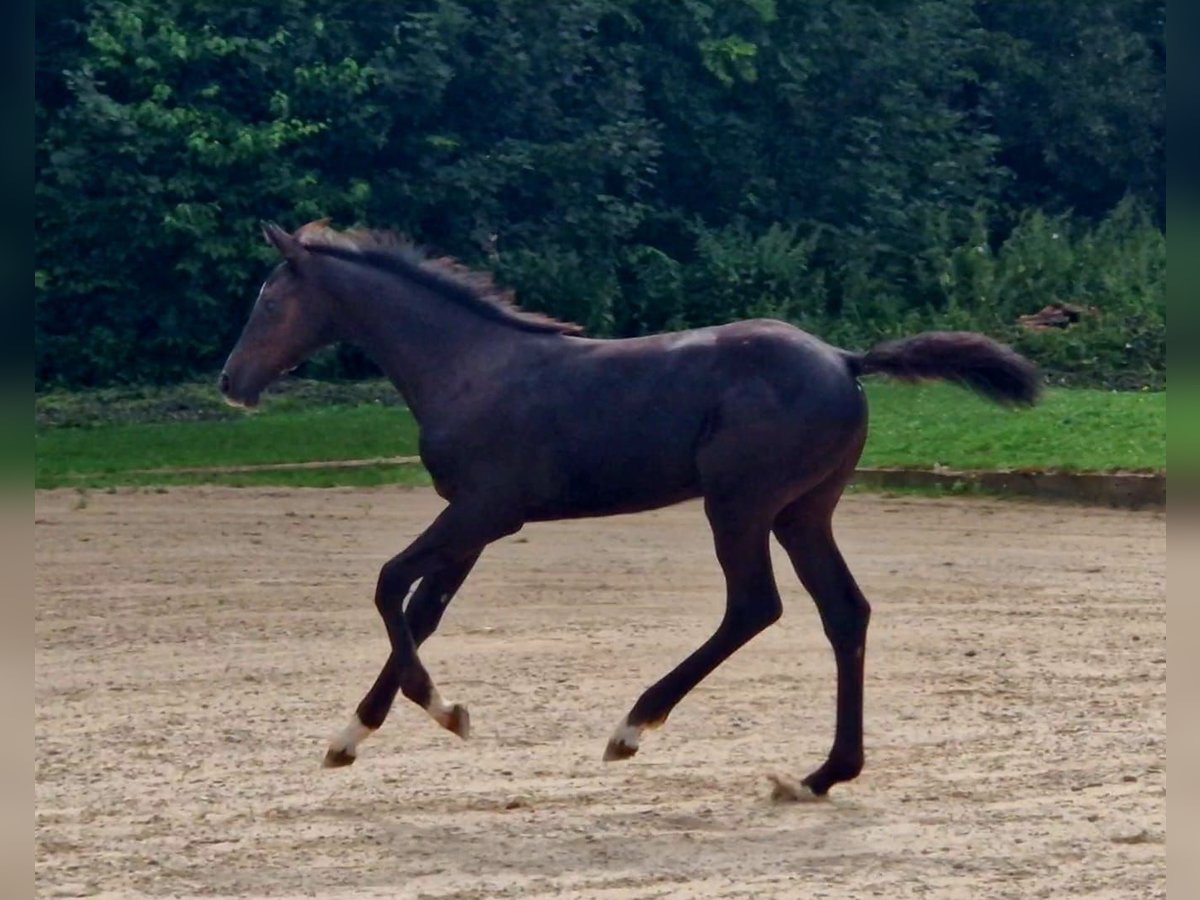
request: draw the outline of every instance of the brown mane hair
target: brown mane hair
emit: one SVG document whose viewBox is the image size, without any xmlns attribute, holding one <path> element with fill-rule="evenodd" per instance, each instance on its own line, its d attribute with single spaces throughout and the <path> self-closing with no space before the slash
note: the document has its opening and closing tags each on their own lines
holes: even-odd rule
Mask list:
<svg viewBox="0 0 1200 900">
<path fill-rule="evenodd" d="M 389 231 L 358 229 L 339 231 L 329 226 L 327 218 L 305 224 L 294 235 L 308 250 L 322 255 L 359 263 L 402 277 L 490 319 L 506 323 L 525 331 L 579 335 L 585 330 L 577 324 L 561 321 L 540 313 L 523 310 L 515 303 L 513 292 L 496 286 L 490 273 L 472 270 L 450 257 L 431 257 L 420 247 L 405 237 Z"/>
</svg>

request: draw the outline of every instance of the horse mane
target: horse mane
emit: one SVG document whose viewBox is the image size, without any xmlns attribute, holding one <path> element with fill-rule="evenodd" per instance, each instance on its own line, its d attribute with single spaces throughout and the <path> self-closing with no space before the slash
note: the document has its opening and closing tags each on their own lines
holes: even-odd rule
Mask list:
<svg viewBox="0 0 1200 900">
<path fill-rule="evenodd" d="M 513 292 L 496 286 L 490 273 L 473 270 L 448 256 L 431 256 L 422 248 L 403 236 L 390 231 L 359 229 L 339 231 L 329 226 L 327 218 L 303 225 L 293 236 L 307 249 L 321 255 L 363 264 L 414 282 L 444 298 L 493 320 L 512 325 L 524 331 L 578 335 L 585 330 L 577 324 L 561 321 L 546 315 L 521 309 L 515 301 Z"/>
</svg>

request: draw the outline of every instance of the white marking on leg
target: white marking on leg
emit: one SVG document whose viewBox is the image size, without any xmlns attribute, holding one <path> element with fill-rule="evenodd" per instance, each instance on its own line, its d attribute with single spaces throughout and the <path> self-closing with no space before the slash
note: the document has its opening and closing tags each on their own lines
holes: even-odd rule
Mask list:
<svg viewBox="0 0 1200 900">
<path fill-rule="evenodd" d="M 613 733 L 610 743 L 623 746 L 632 750 L 637 750 L 640 742 L 640 738 L 643 728 L 639 726 L 635 726 L 629 723 L 627 716 Z"/>
<path fill-rule="evenodd" d="M 356 714 L 351 720 L 332 740 L 330 746 L 330 753 L 343 753 L 351 757 L 357 757 L 357 746 L 374 732 L 373 730 L 364 725 Z"/>
<path fill-rule="evenodd" d="M 772 774 L 767 776 L 773 784 L 771 795 L 771 800 L 776 803 L 791 803 L 796 802 L 803 803 L 824 801 L 826 797 L 817 795 L 806 783 L 792 781 L 791 779 Z"/>
<path fill-rule="evenodd" d="M 426 707 L 426 711 L 436 722 L 444 727 L 449 727 L 453 706 L 445 702 L 441 697 L 436 687 L 431 688 L 429 701 Z"/>
<path fill-rule="evenodd" d="M 426 708 L 427 713 L 440 725 L 463 739 L 468 739 L 470 731 L 470 719 L 466 707 L 460 704 L 449 704 L 442 700 L 436 688 L 431 688 L 430 698 Z"/>
</svg>

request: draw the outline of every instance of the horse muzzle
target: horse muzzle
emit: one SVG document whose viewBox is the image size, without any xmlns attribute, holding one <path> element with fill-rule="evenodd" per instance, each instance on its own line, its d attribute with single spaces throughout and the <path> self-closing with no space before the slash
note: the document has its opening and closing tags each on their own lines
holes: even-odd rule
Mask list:
<svg viewBox="0 0 1200 900">
<path fill-rule="evenodd" d="M 222 371 L 218 379 L 217 386 L 225 403 L 230 406 L 245 409 L 253 409 L 258 405 L 259 397 L 259 392 L 244 392 L 237 390 L 234 381 L 226 371 Z"/>
</svg>

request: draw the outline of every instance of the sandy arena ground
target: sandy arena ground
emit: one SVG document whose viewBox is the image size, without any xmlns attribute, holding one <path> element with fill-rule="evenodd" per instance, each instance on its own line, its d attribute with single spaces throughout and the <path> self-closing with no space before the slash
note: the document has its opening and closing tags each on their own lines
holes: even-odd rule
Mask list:
<svg viewBox="0 0 1200 900">
<path fill-rule="evenodd" d="M 823 758 L 832 736 L 834 666 L 814 609 L 776 547 L 785 617 L 701 684 L 628 763 L 601 763 L 606 738 L 641 691 L 700 643 L 719 620 L 723 584 L 696 504 L 634 517 L 533 526 L 489 550 L 422 655 L 446 698 L 469 703 L 475 734 L 464 744 L 402 700 L 351 769 L 321 770 L 326 738 L 343 724 L 382 663 L 387 640 L 370 601 L 376 570 L 442 507 L 431 491 L 296 491 L 215 488 L 115 494 L 42 493 L 37 496 L 36 875 L 40 896 L 130 896 L 528 898 L 536 897 L 1115 898 L 1165 897 L 1166 575 L 1164 515 L 997 502 L 848 497 L 835 520 L 840 544 L 875 610 L 867 653 L 867 769 L 821 804 L 771 805 L 767 773 L 805 774 Z"/>
</svg>

